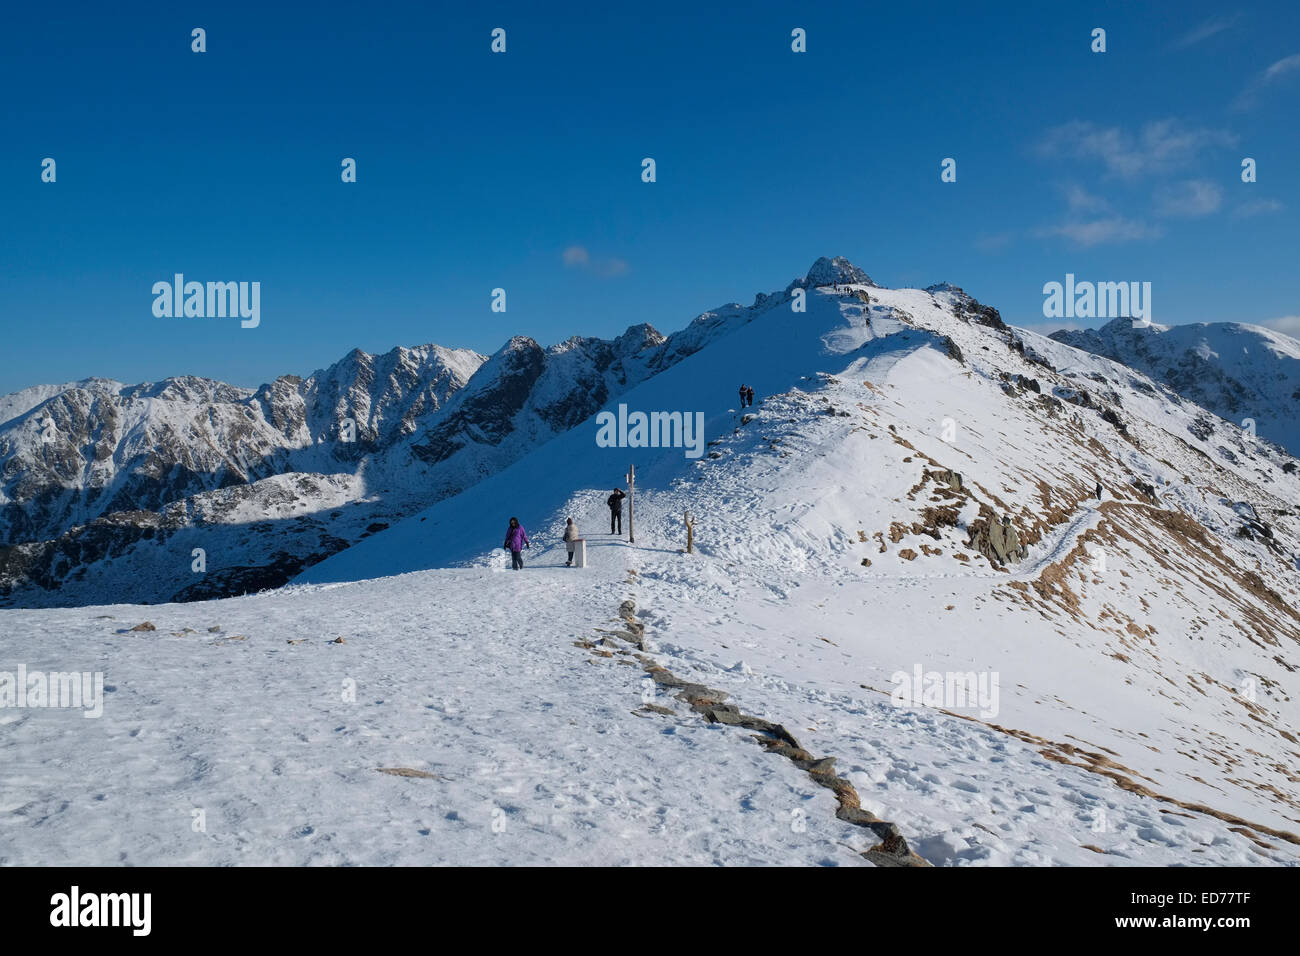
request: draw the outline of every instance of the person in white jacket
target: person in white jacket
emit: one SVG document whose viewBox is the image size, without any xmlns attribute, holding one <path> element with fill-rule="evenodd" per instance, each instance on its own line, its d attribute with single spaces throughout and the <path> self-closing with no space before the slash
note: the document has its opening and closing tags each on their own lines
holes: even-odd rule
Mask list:
<svg viewBox="0 0 1300 956">
<path fill-rule="evenodd" d="M 566 567 L 572 566 L 575 548 L 575 543 L 579 537 L 579 532 L 577 526 L 571 517 L 566 519 L 566 527 L 563 535 L 563 539 L 566 544 L 568 553 L 568 560 L 566 563 Z"/>
</svg>

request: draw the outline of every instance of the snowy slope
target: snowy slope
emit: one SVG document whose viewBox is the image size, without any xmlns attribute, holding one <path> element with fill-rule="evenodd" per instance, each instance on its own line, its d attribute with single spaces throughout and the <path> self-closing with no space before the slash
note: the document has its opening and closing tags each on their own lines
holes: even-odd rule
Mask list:
<svg viewBox="0 0 1300 956">
<path fill-rule="evenodd" d="M 594 638 L 631 587 L 624 564 L 642 562 L 633 550 L 610 547 L 587 573 L 562 568 L 556 551 L 531 553 L 527 574 L 480 569 L 428 571 L 384 580 L 146 609 L 155 632 L 133 632 L 145 610 L 127 606 L 37 611 L 0 610 L 0 658 L 38 668 L 103 670 L 109 691 L 100 720 L 61 710 L 0 711 L 0 758 L 7 770 L 0 788 L 0 865 L 428 865 L 433 864 L 862 865 L 863 831 L 835 818 L 832 794 L 734 728 L 706 723 L 662 691 L 647 698 L 642 670 L 573 643 Z M 1289 859 L 1203 818 L 1181 819 L 1088 773 L 1047 761 L 1031 746 L 969 722 L 898 708 L 868 694 L 852 699 L 755 671 L 720 669 L 696 652 L 660 641 L 653 655 L 684 675 L 735 692 L 749 710 L 783 722 L 831 756 L 863 795 L 864 806 L 898 822 L 917 849 L 936 865 L 1248 864 Z M 724 654 L 752 656 L 753 636 L 739 634 Z M 342 699 L 348 681 L 355 681 L 355 703 Z M 1112 831 L 1093 831 L 1100 813 Z"/>
</svg>

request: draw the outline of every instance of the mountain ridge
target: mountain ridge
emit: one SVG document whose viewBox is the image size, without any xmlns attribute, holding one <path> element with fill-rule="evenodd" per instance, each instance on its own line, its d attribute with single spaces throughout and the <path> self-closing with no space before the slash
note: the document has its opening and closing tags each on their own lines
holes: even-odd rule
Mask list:
<svg viewBox="0 0 1300 956">
<path fill-rule="evenodd" d="M 701 314 L 669 337 L 641 322 L 613 339 L 577 336 L 545 348 L 528 336 L 513 336 L 492 356 L 434 345 L 396 348 L 376 356 L 354 348 L 339 361 L 308 376 L 286 375 L 252 390 L 190 375 L 130 386 L 107 379 L 86 379 L 68 386 L 38 386 L 0 399 L 0 410 L 12 411 L 0 432 L 0 605 L 93 602 L 101 566 L 123 561 L 132 571 L 113 572 L 113 583 L 98 586 L 139 602 L 209 598 L 282 584 L 299 570 L 433 501 L 457 492 L 588 417 L 608 397 L 659 372 L 783 300 L 789 289 L 745 307 L 734 303 Z M 195 582 L 189 559 L 197 547 L 223 568 Z M 352 441 L 345 440 L 344 421 L 351 420 Z M 268 530 L 267 519 L 282 523 L 280 530 Z M 53 441 L 42 440 L 51 421 Z"/>
<path fill-rule="evenodd" d="M 908 307 L 882 311 L 872 300 L 888 293 L 844 257 L 822 258 L 779 291 L 758 294 L 750 307 L 733 302 L 701 314 L 668 337 L 643 322 L 612 339 L 576 336 L 544 348 L 529 336 L 515 335 L 491 356 L 429 344 L 372 355 L 357 349 L 305 378 L 288 374 L 252 390 L 190 375 L 130 386 L 107 379 L 84 379 L 71 387 L 39 386 L 0 399 L 0 410 L 20 410 L 0 426 L 0 590 L 0 605 L 93 603 L 106 590 L 140 602 L 212 598 L 281 585 L 313 565 L 503 470 L 592 417 L 612 400 L 766 316 L 779 324 L 816 329 L 818 318 L 790 309 L 795 291 L 842 290 L 869 321 L 910 324 Z M 1040 367 L 1046 340 L 1007 326 L 998 313 L 948 282 L 915 292 L 956 320 L 982 328 Z M 1079 386 L 1063 400 L 1101 409 L 1121 428 L 1122 409 Z M 827 342 L 863 344 L 860 328 L 822 329 Z M 765 385 L 740 366 L 723 374 L 781 391 L 790 383 L 777 378 Z M 933 340 L 959 362 L 963 349 L 943 331 Z M 1216 430 L 1199 415 L 1190 427 L 1211 436 Z M 55 422 L 55 441 L 40 441 L 42 424 Z M 190 558 L 201 551 L 211 566 L 195 572 Z M 1240 454 L 1222 443 L 1208 452 L 1222 457 Z M 903 336 L 881 338 L 894 349 Z M 798 374 L 823 370 L 815 361 Z M 342 440 L 349 418 L 353 441 Z M 720 390 L 729 400 L 732 382 Z"/>
<path fill-rule="evenodd" d="M 1243 426 L 1243 419 L 1253 419 L 1257 436 L 1276 442 L 1293 453 L 1300 451 L 1300 341 L 1267 327 L 1235 322 L 1200 323 L 1172 326 L 1136 323 L 1126 318 L 1116 318 L 1097 329 L 1056 331 L 1051 339 L 1100 355 L 1142 372 L 1218 416 Z"/>
</svg>

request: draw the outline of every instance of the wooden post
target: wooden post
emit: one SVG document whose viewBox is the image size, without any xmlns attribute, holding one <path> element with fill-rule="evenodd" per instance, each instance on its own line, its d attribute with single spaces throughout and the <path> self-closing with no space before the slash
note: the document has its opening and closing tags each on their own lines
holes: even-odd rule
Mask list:
<svg viewBox="0 0 1300 956">
<path fill-rule="evenodd" d="M 686 553 L 693 554 L 693 532 L 694 524 L 689 514 L 689 511 L 684 511 L 684 520 L 687 533 L 687 540 Z"/>
<path fill-rule="evenodd" d="M 629 466 L 629 471 L 627 475 L 628 493 L 628 502 L 629 510 L 628 514 L 629 522 L 629 543 L 634 543 L 634 500 L 635 478 L 635 464 Z"/>
</svg>

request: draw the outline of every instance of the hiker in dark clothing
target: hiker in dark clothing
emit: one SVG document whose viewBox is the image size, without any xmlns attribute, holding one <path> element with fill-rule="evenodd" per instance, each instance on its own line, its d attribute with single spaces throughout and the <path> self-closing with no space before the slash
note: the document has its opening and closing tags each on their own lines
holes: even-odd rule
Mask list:
<svg viewBox="0 0 1300 956">
<path fill-rule="evenodd" d="M 625 494 L 621 489 L 616 487 L 607 500 L 610 510 L 611 530 L 610 534 L 621 534 L 622 504 Z"/>
<path fill-rule="evenodd" d="M 516 518 L 511 516 L 503 548 L 510 551 L 512 556 L 512 570 L 519 570 L 523 568 L 523 563 L 520 550 L 531 547 L 525 530 Z"/>
<path fill-rule="evenodd" d="M 740 404 L 743 409 L 746 401 L 746 385 L 742 384 L 739 389 Z"/>
<path fill-rule="evenodd" d="M 750 387 L 746 386 L 746 402 L 747 406 L 752 407 L 754 398 L 754 390 Z"/>
</svg>

